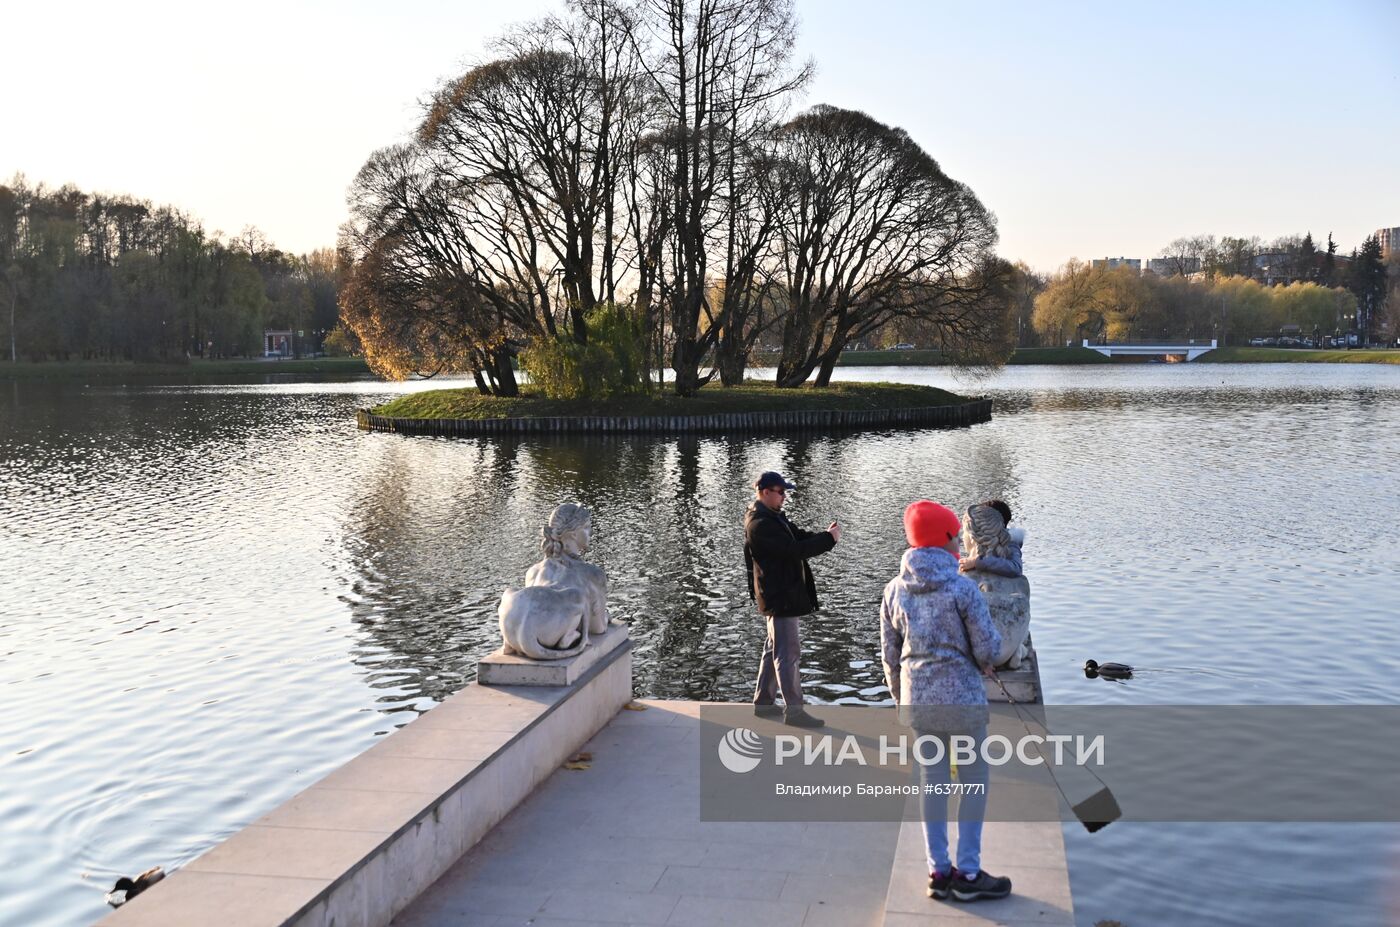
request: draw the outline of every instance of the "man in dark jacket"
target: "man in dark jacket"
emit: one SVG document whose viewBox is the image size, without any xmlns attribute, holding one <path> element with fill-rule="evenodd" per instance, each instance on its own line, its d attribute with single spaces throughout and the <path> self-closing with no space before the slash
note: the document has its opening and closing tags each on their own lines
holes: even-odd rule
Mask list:
<svg viewBox="0 0 1400 927">
<path fill-rule="evenodd" d="M 800 619 L 814 612 L 818 605 L 814 578 L 806 560 L 834 549 L 842 530 L 834 521 L 826 532 L 811 533 L 792 524 L 781 511 L 788 491 L 796 487 L 779 474 L 771 471 L 762 473 L 755 482 L 756 498 L 745 514 L 745 554 L 750 596 L 766 619 L 767 634 L 754 695 L 755 715 L 776 716 L 780 711 L 774 700 L 780 690 L 786 706 L 785 723 L 801 727 L 821 727 L 824 723 L 804 711 L 799 671 L 800 649 Z"/>
</svg>

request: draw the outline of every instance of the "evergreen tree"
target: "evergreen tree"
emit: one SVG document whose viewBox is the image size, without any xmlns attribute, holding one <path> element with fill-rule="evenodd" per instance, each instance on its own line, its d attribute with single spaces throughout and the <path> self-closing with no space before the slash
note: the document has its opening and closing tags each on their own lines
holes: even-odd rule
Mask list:
<svg viewBox="0 0 1400 927">
<path fill-rule="evenodd" d="M 1305 235 L 1299 247 L 1297 276 L 1302 279 L 1311 281 L 1317 278 L 1316 257 L 1317 250 L 1309 230 Z"/>
<path fill-rule="evenodd" d="M 1349 288 L 1357 299 L 1357 328 L 1365 341 L 1370 342 L 1378 338 L 1383 306 L 1386 294 L 1387 279 L 1379 239 L 1374 234 L 1365 239 L 1359 252 L 1353 252 Z"/>
</svg>

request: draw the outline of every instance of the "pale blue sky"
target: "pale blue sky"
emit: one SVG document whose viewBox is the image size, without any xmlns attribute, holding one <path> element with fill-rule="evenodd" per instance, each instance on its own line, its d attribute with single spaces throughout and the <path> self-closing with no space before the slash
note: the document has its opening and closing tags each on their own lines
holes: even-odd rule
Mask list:
<svg viewBox="0 0 1400 927">
<path fill-rule="evenodd" d="M 1400 0 L 1141 4 L 1056 2 L 978 3 L 799 0 L 802 54 L 815 57 L 819 70 L 805 100 L 858 108 L 908 130 L 953 176 L 970 184 L 999 218 L 1002 254 L 1050 270 L 1072 256 L 1152 256 L 1173 237 L 1200 232 L 1270 237 L 1309 230 L 1322 240 L 1330 229 L 1345 251 L 1378 227 L 1400 225 Z M 419 97 L 477 55 L 502 25 L 556 7 L 553 1 L 247 2 L 235 6 L 130 0 L 123 3 L 33 3 L 5 10 L 0 75 L 0 179 L 22 170 L 31 180 L 135 195 L 180 206 L 225 233 L 255 224 L 283 248 L 300 252 L 332 244 L 344 213 L 344 190 L 368 152 L 409 132 Z"/>
</svg>

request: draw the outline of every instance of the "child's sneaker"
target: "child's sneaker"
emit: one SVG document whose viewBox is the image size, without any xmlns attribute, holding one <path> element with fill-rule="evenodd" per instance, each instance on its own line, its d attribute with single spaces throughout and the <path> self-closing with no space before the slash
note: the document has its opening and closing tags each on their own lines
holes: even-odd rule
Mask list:
<svg viewBox="0 0 1400 927">
<path fill-rule="evenodd" d="M 936 871 L 930 875 L 927 892 L 928 897 L 938 900 L 946 900 L 949 896 L 953 881 L 957 876 L 957 871 L 955 867 L 945 874 L 941 874 Z"/>
<path fill-rule="evenodd" d="M 992 876 L 984 870 L 979 870 L 977 876 L 970 880 L 961 875 L 953 881 L 950 889 L 952 898 L 961 902 L 970 902 L 985 899 L 1003 898 L 1010 894 L 1012 886 L 1009 878 Z"/>
</svg>

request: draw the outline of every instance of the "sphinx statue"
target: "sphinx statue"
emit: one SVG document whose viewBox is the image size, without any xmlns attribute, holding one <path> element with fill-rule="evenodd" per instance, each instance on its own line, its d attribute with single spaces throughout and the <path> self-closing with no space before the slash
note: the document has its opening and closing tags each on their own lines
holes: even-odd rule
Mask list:
<svg viewBox="0 0 1400 927">
<path fill-rule="evenodd" d="M 565 503 L 555 508 L 542 531 L 541 548 L 543 559 L 527 570 L 524 589 L 505 589 L 498 610 L 504 655 L 519 655 L 538 660 L 555 660 L 577 655 L 587 646 L 590 637 L 605 633 L 611 623 L 606 608 L 607 582 L 604 570 L 581 559 L 591 541 L 591 511 L 578 503 Z"/>
<path fill-rule="evenodd" d="M 1030 619 L 1030 586 L 1022 571 L 1021 549 L 1023 538 L 1012 535 L 999 512 L 989 506 L 978 504 L 968 509 L 963 520 L 961 571 L 978 585 L 986 601 L 991 618 L 1002 638 L 1002 647 L 994 666 L 1017 669 L 1029 654 L 1028 638 Z"/>
</svg>

